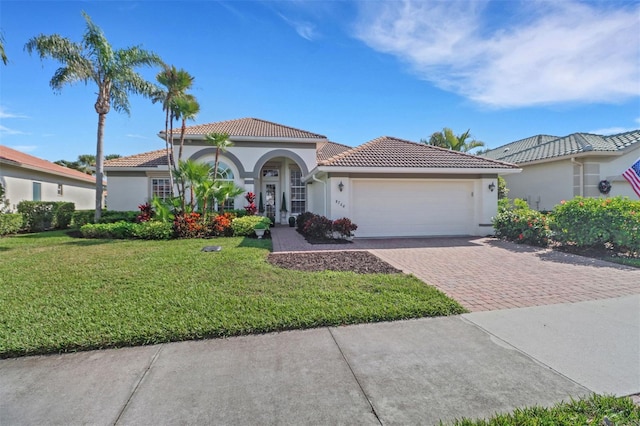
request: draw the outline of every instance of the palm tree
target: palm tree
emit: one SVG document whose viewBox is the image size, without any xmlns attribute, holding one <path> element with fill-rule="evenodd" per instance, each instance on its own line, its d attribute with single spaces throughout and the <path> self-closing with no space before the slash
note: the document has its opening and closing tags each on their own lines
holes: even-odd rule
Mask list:
<svg viewBox="0 0 640 426">
<path fill-rule="evenodd" d="M 192 86 L 194 78 L 189 73 L 182 69 L 178 70 L 175 66 L 166 66 L 156 77 L 157 82 L 161 84 L 166 89 L 162 89 L 155 94 L 153 100 L 155 102 L 162 102 L 163 111 L 165 111 L 165 144 L 167 161 L 169 166 L 169 172 L 171 185 L 172 189 L 174 183 L 172 170 L 174 166 L 173 159 L 173 142 L 169 143 L 173 135 L 173 120 L 177 118 L 175 104 L 176 99 L 184 96 L 186 91 Z"/>
<path fill-rule="evenodd" d="M 214 172 L 214 181 L 218 178 L 219 171 L 218 170 L 220 152 L 224 152 L 230 147 L 234 145 L 229 139 L 228 141 L 229 135 L 226 133 L 211 133 L 206 135 L 205 136 L 205 141 L 209 144 L 215 146 L 215 158 L 213 170 Z"/>
<path fill-rule="evenodd" d="M 87 83 L 91 81 L 97 85 L 98 92 L 94 108 L 98 115 L 96 154 L 96 201 L 95 218 L 96 222 L 100 219 L 102 208 L 104 171 L 103 170 L 104 157 L 103 152 L 105 119 L 112 106 L 115 111 L 130 114 L 129 94 L 141 94 L 150 98 L 158 89 L 133 70 L 138 67 L 143 66 L 164 65 L 160 57 L 137 46 L 114 50 L 99 27 L 93 23 L 88 15 L 83 12 L 83 16 L 86 21 L 86 30 L 79 44 L 57 34 L 36 36 L 26 43 L 25 48 L 29 53 L 37 52 L 41 60 L 48 58 L 55 59 L 63 65 L 55 71 L 49 85 L 56 91 L 60 91 L 65 85 L 80 82 Z"/>
<path fill-rule="evenodd" d="M 200 110 L 200 105 L 193 95 L 189 94 L 186 94 L 175 99 L 174 105 L 176 118 L 181 120 L 180 145 L 179 144 L 178 162 L 182 159 L 183 148 L 186 129 L 186 120 L 195 120 L 195 119 Z"/>
<path fill-rule="evenodd" d="M 433 133 L 428 141 L 422 139 L 421 142 L 431 145 L 449 149 L 455 151 L 468 152 L 476 148 L 485 146 L 484 142 L 478 141 L 474 139 L 467 141 L 471 136 L 470 133 L 470 129 L 463 133 L 456 136 L 450 128 L 444 128 L 442 132 L 437 132 Z"/>
<path fill-rule="evenodd" d="M 4 45 L 4 38 L 2 34 L 0 34 L 0 58 L 5 66 L 6 65 L 8 64 L 8 59 L 5 52 Z"/>
<path fill-rule="evenodd" d="M 179 162 L 177 172 L 190 190 L 190 206 L 192 211 L 195 210 L 196 204 L 196 195 L 200 196 L 205 192 L 202 187 L 207 185 L 206 182 L 208 181 L 212 182 L 211 177 L 212 168 L 207 164 L 190 160 Z M 183 200 L 183 212 L 186 206 Z"/>
<path fill-rule="evenodd" d="M 220 184 L 214 193 L 214 197 L 218 205 L 219 210 L 224 213 L 224 206 L 226 202 L 229 198 L 234 198 L 244 193 L 245 191 L 244 189 L 238 186 L 232 181 L 225 181 L 220 183 Z"/>
</svg>

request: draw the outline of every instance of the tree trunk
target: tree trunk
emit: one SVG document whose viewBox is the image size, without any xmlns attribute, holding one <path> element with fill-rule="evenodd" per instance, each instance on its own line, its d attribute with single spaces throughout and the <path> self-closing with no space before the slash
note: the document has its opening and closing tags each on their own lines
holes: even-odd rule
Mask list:
<svg viewBox="0 0 640 426">
<path fill-rule="evenodd" d="M 104 128 L 106 117 L 106 112 L 100 113 L 99 111 L 99 116 L 97 134 L 96 159 L 96 172 L 95 176 L 96 180 L 96 198 L 95 209 L 94 222 L 98 223 L 101 217 L 103 193 L 103 184 L 104 174 L 103 170 L 104 164 L 103 146 Z"/>
<path fill-rule="evenodd" d="M 173 186 L 174 184 L 173 177 L 170 151 L 169 146 L 169 118 L 170 114 L 168 106 L 166 111 L 165 126 L 165 144 L 167 163 L 169 171 L 170 184 L 171 190 L 171 194 L 173 197 Z"/>
</svg>

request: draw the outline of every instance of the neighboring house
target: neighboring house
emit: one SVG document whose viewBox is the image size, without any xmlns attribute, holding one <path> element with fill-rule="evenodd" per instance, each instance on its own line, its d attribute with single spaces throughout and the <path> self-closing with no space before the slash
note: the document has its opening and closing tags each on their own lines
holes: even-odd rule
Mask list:
<svg viewBox="0 0 640 426">
<path fill-rule="evenodd" d="M 517 164 L 522 170 L 521 174 L 505 176 L 509 198 L 519 198 L 526 199 L 531 207 L 540 210 L 550 210 L 562 201 L 571 199 L 575 196 L 595 197 L 607 196 L 599 190 L 599 183 L 606 181 L 612 186 L 608 196 L 627 196 L 635 199 L 637 196 L 622 174 L 627 169 L 640 157 L 640 129 L 629 132 L 606 136 L 583 133 L 577 133 L 562 137 L 543 135 L 535 136 L 507 144 L 483 154 L 485 157 Z"/>
<path fill-rule="evenodd" d="M 219 169 L 225 177 L 246 190 L 257 193 L 256 204 L 262 193 L 265 215 L 273 217 L 277 223 L 286 223 L 287 217 L 308 211 L 335 219 L 347 217 L 358 225 L 357 237 L 455 235 L 485 235 L 492 233 L 491 220 L 497 210 L 497 175 L 515 173 L 520 170 L 512 164 L 389 137 L 381 137 L 354 148 L 329 141 L 326 136 L 254 118 L 240 119 L 187 127 L 183 158 L 214 164 L 215 148 L 205 143 L 205 135 L 214 132 L 228 134 L 233 146 L 220 155 Z M 165 197 L 171 195 L 165 149 L 107 161 L 105 167 L 109 183 L 109 208 L 115 210 L 132 210 L 155 195 Z M 242 195 L 234 200 L 235 208 L 242 208 L 247 202 Z M 286 213 L 280 212 L 283 192 L 286 200 Z M 178 144 L 179 130 L 173 134 L 173 143 Z"/>
<path fill-rule="evenodd" d="M 89 209 L 95 209 L 95 178 L 79 171 L 67 168 L 4 146 L 0 145 L 0 181 L 5 191 L 5 198 L 9 201 L 11 210 L 15 212 L 17 204 L 21 201 L 57 201 L 74 202 L 76 210 Z"/>
</svg>

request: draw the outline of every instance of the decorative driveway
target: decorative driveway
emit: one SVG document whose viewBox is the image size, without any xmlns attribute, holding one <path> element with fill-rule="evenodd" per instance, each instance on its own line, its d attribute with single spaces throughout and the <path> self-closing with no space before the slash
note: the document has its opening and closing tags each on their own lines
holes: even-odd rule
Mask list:
<svg viewBox="0 0 640 426">
<path fill-rule="evenodd" d="M 423 281 L 438 288 L 473 312 L 605 299 L 636 294 L 640 294 L 640 269 L 620 265 L 575 255 L 487 238 L 462 237 L 448 238 L 366 239 L 356 239 L 349 246 L 333 245 L 310 245 L 292 228 L 274 228 L 273 233 L 274 251 L 312 251 L 344 249 L 355 250 L 367 250 L 404 272 L 413 274 Z"/>
</svg>

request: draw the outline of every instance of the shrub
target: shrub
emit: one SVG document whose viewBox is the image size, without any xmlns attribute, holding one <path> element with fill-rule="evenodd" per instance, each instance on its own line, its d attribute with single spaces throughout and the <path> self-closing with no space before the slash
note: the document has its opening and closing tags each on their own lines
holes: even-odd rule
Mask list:
<svg viewBox="0 0 640 426">
<path fill-rule="evenodd" d="M 349 219 L 345 217 L 345 218 L 338 219 L 333 222 L 333 231 L 339 233 L 343 238 L 352 237 L 353 235 L 353 231 L 357 230 L 357 225 L 355 224 Z"/>
<path fill-rule="evenodd" d="M 205 236 L 206 232 L 206 228 L 204 225 L 203 219 L 199 213 L 192 212 L 190 213 L 180 213 L 175 215 L 173 225 L 175 236 L 179 238 L 201 238 Z"/>
<path fill-rule="evenodd" d="M 54 215 L 54 203 L 50 202 L 26 201 L 21 201 L 17 206 L 18 213 L 22 213 L 24 221 L 23 224 L 25 229 L 30 232 L 40 232 L 51 228 L 52 226 Z"/>
<path fill-rule="evenodd" d="M 118 211 L 104 210 L 101 215 L 100 223 L 113 223 L 123 221 L 131 223 L 136 223 L 139 212 L 135 211 Z"/>
<path fill-rule="evenodd" d="M 254 229 L 257 223 L 264 223 L 267 227 L 271 225 L 271 221 L 267 218 L 262 216 L 246 216 L 242 217 L 239 217 L 232 220 L 231 226 L 233 230 L 233 236 L 250 236 L 254 234 Z"/>
<path fill-rule="evenodd" d="M 130 224 L 131 226 L 132 236 L 135 238 L 149 240 L 166 240 L 171 239 L 174 235 L 173 225 L 168 222 L 150 221 L 134 224 Z"/>
<path fill-rule="evenodd" d="M 0 213 L 0 236 L 16 233 L 22 229 L 23 223 L 23 218 L 22 214 L 18 213 Z"/>
<path fill-rule="evenodd" d="M 599 246 L 610 245 L 618 249 L 640 252 L 640 201 L 634 201 L 621 197 L 609 198 L 605 199 L 577 197 L 569 201 L 563 202 L 555 207 L 552 213 L 552 228 L 555 240 L 562 244 L 574 244 L 579 247 Z"/>
<path fill-rule="evenodd" d="M 298 232 L 303 233 L 304 227 L 306 222 L 316 215 L 315 214 L 310 212 L 304 212 L 300 214 L 299 214 L 296 219 L 296 228 Z"/>
<path fill-rule="evenodd" d="M 74 211 L 72 215 L 71 226 L 75 228 L 79 228 L 84 225 L 89 223 L 93 223 L 95 212 L 94 210 L 77 210 L 79 211 Z"/>
<path fill-rule="evenodd" d="M 153 209 L 152 205 L 148 202 L 137 206 L 140 211 L 140 212 L 136 218 L 137 222 L 146 222 L 150 220 L 155 216 L 155 212 Z"/>
<path fill-rule="evenodd" d="M 168 223 L 150 221 L 141 223 L 134 223 L 122 221 L 111 223 L 86 224 L 79 228 L 84 238 L 125 239 L 142 239 L 155 240 L 170 239 L 173 235 L 173 229 L 172 224 Z"/>
<path fill-rule="evenodd" d="M 235 215 L 227 212 L 222 214 L 217 215 L 210 219 L 208 226 L 207 235 L 214 236 L 233 236 L 233 230 L 231 225 Z"/>
<path fill-rule="evenodd" d="M 54 228 L 59 229 L 65 229 L 70 226 L 75 208 L 75 204 L 70 202 L 58 202 L 54 204 L 53 211 L 54 216 L 52 224 Z"/>
<path fill-rule="evenodd" d="M 306 221 L 303 230 L 303 235 L 309 238 L 314 239 L 330 239 L 332 236 L 333 222 L 329 219 L 323 216 L 318 215 L 314 215 L 312 218 Z"/>
<path fill-rule="evenodd" d="M 80 229 L 80 231 L 85 238 L 95 238 L 118 239 L 122 239 L 133 238 L 133 228 L 135 224 L 129 222 L 121 221 L 120 222 L 108 223 L 89 224 L 83 225 Z"/>
<path fill-rule="evenodd" d="M 255 193 L 251 192 L 249 192 L 245 195 L 245 199 L 246 199 L 248 203 L 245 207 L 246 214 L 252 216 L 250 215 L 255 215 L 257 211 L 257 208 L 255 204 Z"/>
<path fill-rule="evenodd" d="M 518 243 L 522 243 L 545 247 L 548 245 L 551 234 L 547 216 L 535 210 L 529 208 L 525 200 L 515 199 L 512 207 L 509 203 L 504 202 L 500 205 L 499 212 L 493 220 L 496 236 L 502 238 Z"/>
</svg>

